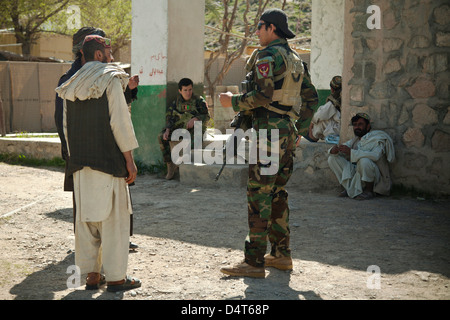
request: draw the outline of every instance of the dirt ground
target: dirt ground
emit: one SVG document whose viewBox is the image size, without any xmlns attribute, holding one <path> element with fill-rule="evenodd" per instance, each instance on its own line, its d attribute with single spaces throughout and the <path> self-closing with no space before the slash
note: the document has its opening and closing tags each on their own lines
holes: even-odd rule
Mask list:
<svg viewBox="0 0 450 320">
<path fill-rule="evenodd" d="M 104 287 L 97 291 L 85 291 L 83 279 L 79 288 L 68 288 L 68 279 L 73 274 L 71 267 L 74 263 L 74 242 L 71 193 L 62 191 L 63 173 L 61 169 L 12 166 L 0 162 L 0 299 L 5 300 L 222 300 L 444 300 L 450 299 L 450 218 L 449 201 L 436 201 L 417 199 L 379 198 L 363 202 L 350 199 L 338 198 L 334 192 L 320 193 L 302 192 L 294 188 L 288 189 L 291 209 L 291 247 L 293 252 L 294 270 L 290 272 L 267 268 L 265 279 L 236 278 L 226 276 L 219 271 L 221 267 L 240 262 L 243 258 L 243 244 L 247 232 L 245 188 L 207 188 L 183 185 L 178 181 L 167 181 L 154 175 L 140 175 L 131 190 L 134 207 L 134 233 L 131 240 L 139 245 L 139 249 L 129 254 L 129 274 L 142 279 L 142 288 L 122 293 L 108 293 Z"/>
</svg>

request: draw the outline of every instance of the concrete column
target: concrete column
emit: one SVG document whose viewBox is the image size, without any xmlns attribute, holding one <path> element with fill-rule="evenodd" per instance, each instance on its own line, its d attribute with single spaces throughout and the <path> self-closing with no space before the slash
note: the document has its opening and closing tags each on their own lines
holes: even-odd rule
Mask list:
<svg viewBox="0 0 450 320">
<path fill-rule="evenodd" d="M 311 61 L 311 73 L 312 81 L 319 93 L 319 105 L 324 104 L 327 97 L 330 93 L 330 80 L 337 75 L 342 75 L 343 70 L 344 48 L 344 18 L 345 0 L 312 0 Z"/>
<path fill-rule="evenodd" d="M 135 153 L 136 160 L 148 165 L 157 163 L 162 158 L 158 143 L 157 136 L 165 124 L 165 118 L 166 106 L 172 102 L 178 91 L 177 84 L 180 79 L 186 77 L 193 80 L 195 94 L 203 95 L 204 53 L 204 0 L 132 0 L 132 18 L 131 73 L 140 75 L 140 84 L 138 90 L 138 98 L 132 105 L 132 118 L 135 130 L 140 147 Z"/>
</svg>

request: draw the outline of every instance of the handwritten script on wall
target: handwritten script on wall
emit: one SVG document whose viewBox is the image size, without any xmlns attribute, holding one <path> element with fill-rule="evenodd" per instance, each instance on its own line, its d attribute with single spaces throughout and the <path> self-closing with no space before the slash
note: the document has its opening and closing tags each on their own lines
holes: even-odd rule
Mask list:
<svg viewBox="0 0 450 320">
<path fill-rule="evenodd" d="M 167 56 L 160 52 L 161 53 L 153 54 L 146 58 L 147 62 L 145 66 L 140 66 L 139 72 L 140 76 L 147 76 L 154 81 L 163 80 L 166 68 L 167 60 Z"/>
</svg>

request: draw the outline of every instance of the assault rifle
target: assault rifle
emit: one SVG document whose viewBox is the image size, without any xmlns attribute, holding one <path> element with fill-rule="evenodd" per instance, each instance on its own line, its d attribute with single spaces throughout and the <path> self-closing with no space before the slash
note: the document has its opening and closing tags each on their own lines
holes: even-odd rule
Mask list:
<svg viewBox="0 0 450 320">
<path fill-rule="evenodd" d="M 235 130 L 240 128 L 245 131 L 252 127 L 252 113 L 248 111 L 240 111 L 234 118 L 230 124 L 230 126 L 235 128 Z M 217 181 L 222 173 L 226 165 L 227 153 L 227 146 L 231 139 L 235 139 L 234 144 L 233 156 L 237 156 L 237 149 L 239 141 L 237 141 L 237 137 L 233 134 L 226 142 L 223 151 L 224 156 L 223 159 L 223 163 L 221 168 L 216 176 L 214 180 Z M 245 80 L 241 82 L 241 91 L 244 93 L 250 92 L 254 89 L 255 85 L 253 81 L 253 70 L 247 73 Z M 256 55 L 252 55 L 252 57 L 256 57 Z"/>
<path fill-rule="evenodd" d="M 235 128 L 235 130 L 242 128 L 245 130 L 251 127 L 251 114 L 241 111 L 235 116 L 230 125 L 230 126 Z M 214 180 L 218 181 L 226 165 L 227 155 L 227 147 L 232 140 L 230 139 L 235 139 L 233 144 L 234 148 L 233 152 L 233 156 L 236 156 L 237 154 L 238 145 L 240 141 L 237 141 L 237 136 L 233 133 L 226 141 L 222 151 L 224 156 L 223 157 L 223 163 L 221 168 L 217 174 Z"/>
</svg>

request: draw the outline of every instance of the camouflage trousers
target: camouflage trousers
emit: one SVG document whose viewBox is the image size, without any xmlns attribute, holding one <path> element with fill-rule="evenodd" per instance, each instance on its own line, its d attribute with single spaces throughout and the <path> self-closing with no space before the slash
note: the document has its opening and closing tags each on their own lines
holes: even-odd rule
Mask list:
<svg viewBox="0 0 450 320">
<path fill-rule="evenodd" d="M 171 155 L 171 151 L 170 142 L 172 131 L 169 135 L 169 139 L 164 141 L 163 137 L 164 133 L 165 130 L 164 130 L 160 132 L 157 137 L 162 155 L 163 157 L 163 162 L 166 163 L 172 162 Z M 193 148 L 194 144 L 194 131 L 195 130 L 191 129 L 187 131 L 189 131 L 191 136 L 191 148 Z M 202 135 L 204 132 L 203 130 Z"/>
<path fill-rule="evenodd" d="M 289 217 L 288 194 L 285 189 L 285 187 L 293 171 L 293 159 L 295 148 L 295 142 L 296 136 L 294 127 L 292 123 L 289 119 L 274 118 L 264 119 L 257 119 L 253 120 L 253 126 L 259 136 L 258 130 L 266 128 L 268 133 L 273 129 L 278 129 L 279 135 L 279 146 L 278 150 L 269 150 L 273 155 L 278 153 L 279 165 L 275 174 L 269 175 L 265 175 L 261 174 L 261 169 L 267 165 L 260 162 L 259 155 L 257 163 L 249 165 L 249 173 L 247 189 L 248 211 L 248 218 L 249 232 L 245 241 L 245 262 L 256 267 L 260 267 L 264 266 L 264 256 L 266 252 L 268 241 L 271 243 L 271 254 L 278 257 L 283 256 L 290 256 L 291 252 L 289 245 L 290 240 Z M 272 137 L 268 134 L 268 145 Z M 260 146 L 260 139 L 258 139 L 258 151 Z"/>
<path fill-rule="evenodd" d="M 164 131 L 161 131 L 157 138 L 159 143 L 160 148 L 163 158 L 164 163 L 168 163 L 172 161 L 171 158 L 170 140 L 164 140 L 163 137 Z"/>
</svg>

